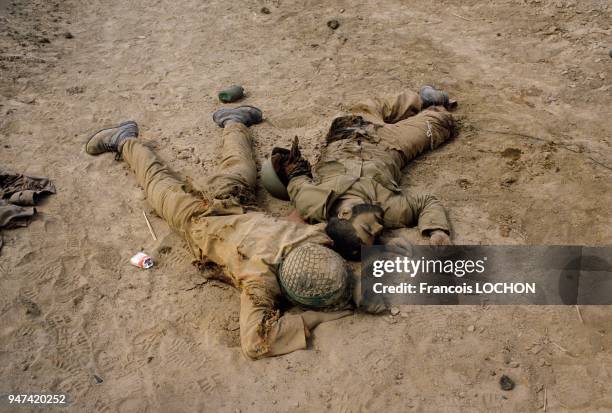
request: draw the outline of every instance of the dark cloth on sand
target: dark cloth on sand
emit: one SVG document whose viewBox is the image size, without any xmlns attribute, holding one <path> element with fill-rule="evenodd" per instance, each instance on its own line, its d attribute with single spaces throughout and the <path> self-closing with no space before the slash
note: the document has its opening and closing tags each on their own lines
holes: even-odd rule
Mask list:
<svg viewBox="0 0 612 413">
<path fill-rule="evenodd" d="M 40 200 L 43 195 L 56 193 L 55 187 L 49 179 L 42 177 L 33 177 L 10 172 L 0 167 L 0 228 L 11 228 L 25 226 L 29 224 L 30 219 L 36 212 L 35 206 Z"/>
</svg>

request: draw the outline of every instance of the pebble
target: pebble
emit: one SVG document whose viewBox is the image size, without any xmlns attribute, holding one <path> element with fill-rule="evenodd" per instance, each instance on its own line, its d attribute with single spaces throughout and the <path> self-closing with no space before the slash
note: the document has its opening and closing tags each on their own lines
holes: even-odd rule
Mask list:
<svg viewBox="0 0 612 413">
<path fill-rule="evenodd" d="M 270 9 L 266 7 L 262 7 L 260 10 L 261 13 L 264 14 L 269 14 L 271 13 Z"/>
<path fill-rule="evenodd" d="M 71 32 L 66 32 L 62 35 L 67 39 L 73 39 L 74 37 Z"/>
<path fill-rule="evenodd" d="M 517 161 L 521 156 L 522 152 L 520 149 L 516 148 L 509 147 L 500 153 L 502 157 L 511 159 L 513 161 Z"/>
<path fill-rule="evenodd" d="M 499 381 L 500 387 L 502 390 L 507 391 L 514 389 L 515 385 L 514 381 L 506 375 L 502 375 Z"/>
<path fill-rule="evenodd" d="M 397 307 L 392 307 L 390 310 L 391 315 L 394 316 L 398 315 L 400 312 L 399 308 Z"/>
<path fill-rule="evenodd" d="M 333 30 L 336 30 L 340 25 L 339 21 L 335 19 L 334 19 L 327 21 L 327 26 Z"/>
<path fill-rule="evenodd" d="M 467 331 L 470 332 L 474 332 L 475 330 L 475 326 L 473 325 L 471 325 L 467 327 Z"/>
</svg>

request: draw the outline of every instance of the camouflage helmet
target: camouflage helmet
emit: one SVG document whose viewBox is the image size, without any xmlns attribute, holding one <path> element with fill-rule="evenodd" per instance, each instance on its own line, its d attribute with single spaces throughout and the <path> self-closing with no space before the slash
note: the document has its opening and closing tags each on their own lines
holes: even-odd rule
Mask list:
<svg viewBox="0 0 612 413">
<path fill-rule="evenodd" d="M 284 259 L 280 265 L 278 273 L 279 283 L 284 294 L 290 301 L 297 305 L 313 309 L 338 309 L 346 307 L 351 297 L 350 276 L 345 262 L 339 254 L 332 250 L 319 244 L 305 243 L 292 250 Z"/>
<path fill-rule="evenodd" d="M 271 161 L 271 158 L 267 158 L 262 164 L 261 173 L 261 182 L 264 187 L 270 194 L 276 198 L 283 200 L 289 200 L 290 198 L 286 186 L 282 182 L 275 171 Z"/>
</svg>

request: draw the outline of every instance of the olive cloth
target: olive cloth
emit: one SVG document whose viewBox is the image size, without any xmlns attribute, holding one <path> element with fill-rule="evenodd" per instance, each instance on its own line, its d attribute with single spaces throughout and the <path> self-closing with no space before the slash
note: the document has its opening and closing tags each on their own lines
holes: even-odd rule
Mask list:
<svg viewBox="0 0 612 413">
<path fill-rule="evenodd" d="M 127 140 L 122 149 L 123 156 L 135 173 L 138 181 L 145 191 L 148 202 L 163 219 L 186 239 L 196 259 L 202 263 L 211 262 L 223 268 L 226 281 L 241 289 L 240 332 L 242 350 L 246 356 L 253 359 L 284 354 L 306 347 L 306 334 L 303 318 L 299 315 L 281 315 L 277 307 L 281 292 L 276 276 L 276 270 L 282 258 L 298 245 L 309 242 L 327 245 L 332 243 L 325 233 L 322 225 L 309 226 L 279 219 L 257 212 L 245 213 L 239 199 L 253 190 L 256 180 L 256 171 L 248 127 L 233 122 L 224 128 L 221 161 L 217 173 L 210 178 L 206 196 L 198 195 L 167 168 L 151 150 L 135 139 Z"/>
<path fill-rule="evenodd" d="M 322 222 L 328 219 L 332 205 L 339 199 L 358 198 L 367 203 L 376 203 L 384 209 L 384 226 L 391 229 L 417 225 L 422 233 L 436 229 L 449 232 L 449 226 L 445 212 L 439 201 L 432 195 L 411 193 L 399 187 L 398 183 L 401 179 L 401 171 L 408 162 L 426 150 L 436 148 L 451 136 L 454 125 L 453 116 L 442 107 L 430 107 L 421 111 L 422 102 L 418 94 L 413 92 L 405 92 L 391 97 L 368 100 L 351 108 L 353 115 L 337 118 L 333 122 L 327 137 L 327 144 L 323 150 L 319 161 L 313 168 L 314 179 L 304 176 L 296 177 L 289 182 L 288 191 L 292 202 L 302 217 L 310 222 Z"/>
<path fill-rule="evenodd" d="M 42 177 L 33 177 L 10 172 L 0 168 L 0 228 L 9 228 L 23 226 L 27 226 L 31 217 L 36 214 L 36 209 L 32 207 L 37 204 L 42 196 L 49 194 L 54 194 L 56 191 L 55 187 L 49 179 Z"/>
</svg>

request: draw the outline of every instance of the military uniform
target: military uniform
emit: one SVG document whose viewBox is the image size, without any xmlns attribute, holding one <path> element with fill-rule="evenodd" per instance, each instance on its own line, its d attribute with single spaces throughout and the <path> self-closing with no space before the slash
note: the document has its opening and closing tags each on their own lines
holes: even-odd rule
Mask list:
<svg viewBox="0 0 612 413">
<path fill-rule="evenodd" d="M 288 185 L 290 199 L 302 217 L 311 222 L 322 222 L 328 219 L 332 205 L 338 200 L 353 198 L 380 205 L 384 211 L 384 226 L 391 229 L 417 225 L 423 234 L 434 229 L 449 232 L 449 225 L 443 207 L 434 196 L 427 194 L 414 194 L 400 188 L 401 171 L 409 161 L 427 149 L 434 149 L 450 137 L 454 126 L 453 117 L 442 107 L 431 107 L 421 111 L 422 101 L 417 93 L 405 92 L 392 97 L 370 100 L 352 108 L 353 115 L 334 119 L 327 139 L 327 144 L 313 170 L 315 179 L 304 175 L 293 178 Z"/>
<path fill-rule="evenodd" d="M 326 245 L 332 244 L 321 225 L 303 225 L 275 218 L 256 212 L 245 213 L 239 201 L 248 196 L 256 183 L 256 172 L 248 127 L 235 123 L 227 126 L 223 133 L 222 161 L 217 173 L 208 179 L 207 196 L 198 195 L 172 173 L 155 155 L 151 150 L 135 139 L 127 140 L 122 149 L 122 155 L 133 170 L 146 195 L 148 201 L 163 219 L 186 239 L 197 260 L 215 263 L 221 267 L 229 282 L 241 289 L 240 329 L 241 345 L 244 354 L 252 359 L 283 354 L 306 348 L 306 333 L 303 318 L 299 315 L 281 315 L 277 307 L 281 292 L 276 276 L 276 270 L 281 258 L 298 245 L 308 242 Z"/>
</svg>

